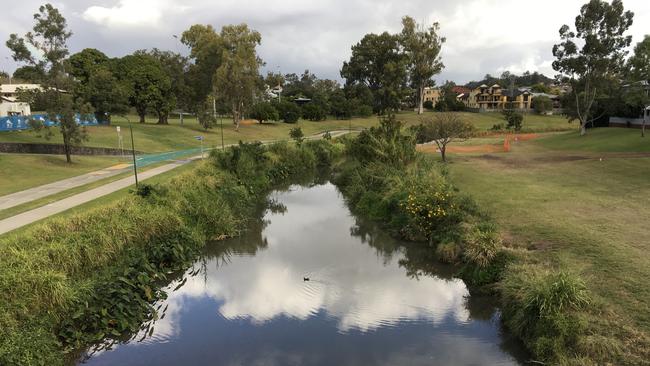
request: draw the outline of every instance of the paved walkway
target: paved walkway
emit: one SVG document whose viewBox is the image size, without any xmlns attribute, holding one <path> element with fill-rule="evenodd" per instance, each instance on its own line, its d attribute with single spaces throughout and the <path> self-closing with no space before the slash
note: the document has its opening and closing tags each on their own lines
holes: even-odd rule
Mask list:
<svg viewBox="0 0 650 366">
<path fill-rule="evenodd" d="M 128 162 L 92 172 L 24 190 L 0 197 L 0 211 L 51 195 L 70 189 L 85 185 L 103 179 L 127 172 L 132 171 L 132 164 L 130 160 Z M 138 168 L 153 164 L 171 160 L 178 159 L 183 156 L 196 155 L 200 153 L 200 148 L 152 154 L 142 155 L 136 157 L 136 163 Z"/>
<path fill-rule="evenodd" d="M 0 235 L 21 227 L 32 223 L 98 198 L 135 184 L 135 180 L 133 175 L 84 192 L 65 198 L 61 200 L 17 215 L 0 221 Z M 189 162 L 191 160 L 185 160 L 163 165 L 138 174 L 139 182 L 149 178 L 171 170 Z"/>
<path fill-rule="evenodd" d="M 94 182 L 103 179 L 123 173 L 132 169 L 130 164 L 122 164 L 111 167 L 62 180 L 40 186 L 17 192 L 4 196 L 0 196 L 0 210 L 7 209 L 22 204 L 67 190 Z"/>
</svg>

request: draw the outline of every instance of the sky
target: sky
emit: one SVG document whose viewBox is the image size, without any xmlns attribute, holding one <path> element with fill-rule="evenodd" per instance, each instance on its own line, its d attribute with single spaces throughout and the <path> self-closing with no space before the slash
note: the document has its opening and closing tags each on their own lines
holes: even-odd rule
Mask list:
<svg viewBox="0 0 650 366">
<path fill-rule="evenodd" d="M 497 75 L 506 70 L 517 73 L 537 71 L 553 77 L 551 47 L 559 41 L 558 30 L 563 23 L 572 25 L 580 7 L 587 0 L 548 0 L 544 1 L 518 0 L 415 0 L 411 1 L 365 0 L 332 0 L 326 1 L 288 0 L 52 0 L 52 4 L 63 13 L 73 34 L 68 43 L 71 53 L 87 48 L 97 48 L 112 57 L 122 56 L 139 49 L 160 48 L 187 54 L 187 49 L 172 35 L 179 35 L 193 24 L 211 24 L 217 29 L 226 24 L 245 23 L 262 34 L 262 44 L 257 51 L 266 64 L 263 71 L 302 73 L 306 68 L 320 77 L 340 80 L 340 66 L 351 55 L 351 47 L 367 33 L 400 32 L 402 16 L 409 15 L 423 23 L 440 22 L 440 34 L 448 39 L 441 52 L 445 69 L 435 78 L 438 83 L 450 80 L 460 83 L 480 79 L 487 73 Z M 32 15 L 44 1 L 24 0 L 3 6 L 3 20 L 0 24 L 0 69 L 11 72 L 17 67 L 4 43 L 11 33 L 22 35 L 33 27 Z M 634 23 L 629 32 L 633 37 L 633 43 L 639 42 L 650 29 L 650 0 L 624 0 L 625 7 L 635 13 Z"/>
</svg>

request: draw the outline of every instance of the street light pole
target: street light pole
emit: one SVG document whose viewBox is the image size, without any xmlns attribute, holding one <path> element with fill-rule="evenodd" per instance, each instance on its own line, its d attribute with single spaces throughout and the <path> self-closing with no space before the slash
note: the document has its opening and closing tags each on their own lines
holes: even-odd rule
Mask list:
<svg viewBox="0 0 650 366">
<path fill-rule="evenodd" d="M 136 189 L 138 187 L 138 183 L 137 170 L 136 160 L 134 144 L 134 139 L 132 129 L 132 125 L 130 120 L 128 116 L 124 115 L 129 124 L 130 134 L 132 145 L 132 150 L 133 166 L 134 172 Z"/>
</svg>

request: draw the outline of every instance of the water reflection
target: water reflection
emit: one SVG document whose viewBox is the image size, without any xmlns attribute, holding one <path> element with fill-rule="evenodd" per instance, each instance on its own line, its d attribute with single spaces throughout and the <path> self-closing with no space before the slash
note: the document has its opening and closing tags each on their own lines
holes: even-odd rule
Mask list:
<svg viewBox="0 0 650 366">
<path fill-rule="evenodd" d="M 88 362 L 92 364 L 225 364 L 229 365 L 342 364 L 516 364 L 515 357 L 503 351 L 493 308 L 487 303 L 468 307 L 468 290 L 462 281 L 451 277 L 451 268 L 438 266 L 429 256 L 430 251 L 419 246 L 396 242 L 376 227 L 352 217 L 334 185 L 324 184 L 305 188 L 294 186 L 289 191 L 273 193 L 271 208 L 262 221 L 240 238 L 213 244 L 185 275 L 168 286 L 170 296 L 160 304 L 163 315 L 155 322 L 150 338 L 144 331 L 130 342 L 92 356 Z"/>
</svg>

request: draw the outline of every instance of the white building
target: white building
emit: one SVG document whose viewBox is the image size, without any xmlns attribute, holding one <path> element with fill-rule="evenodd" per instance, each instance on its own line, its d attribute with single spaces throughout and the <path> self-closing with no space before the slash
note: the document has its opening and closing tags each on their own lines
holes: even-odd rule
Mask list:
<svg viewBox="0 0 650 366">
<path fill-rule="evenodd" d="M 25 115 L 30 115 L 31 113 L 30 105 L 27 103 L 18 101 L 20 91 L 29 90 L 41 89 L 40 84 L 2 84 L 0 87 L 0 117 L 6 116 Z"/>
<path fill-rule="evenodd" d="M 23 102 L 17 101 L 15 98 L 0 96 L 0 117 L 11 116 L 26 116 L 31 114 L 30 104 Z"/>
</svg>

